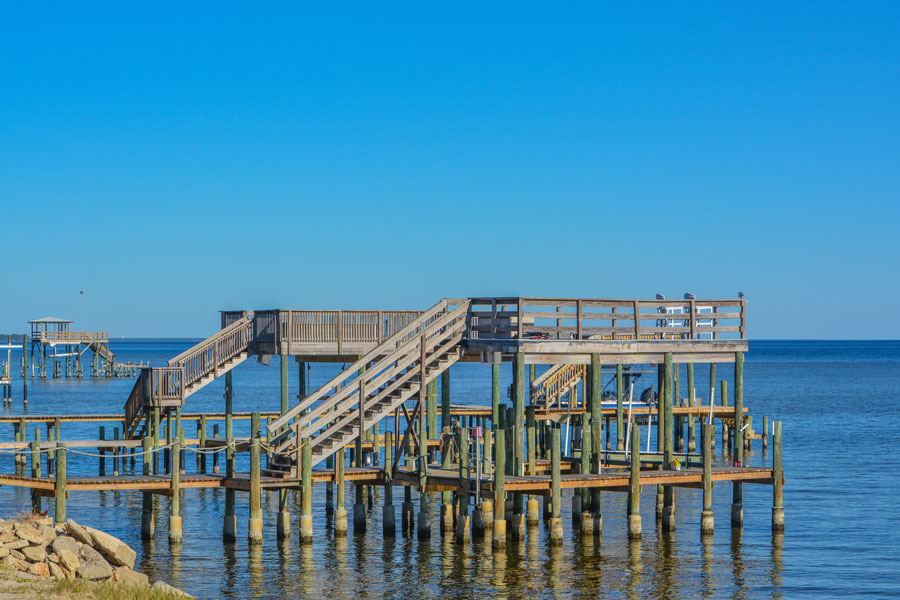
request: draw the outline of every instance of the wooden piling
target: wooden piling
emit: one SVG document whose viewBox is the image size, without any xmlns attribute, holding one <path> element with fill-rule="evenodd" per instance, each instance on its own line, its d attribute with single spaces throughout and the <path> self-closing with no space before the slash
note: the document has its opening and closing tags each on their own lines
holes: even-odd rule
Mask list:
<svg viewBox="0 0 900 600">
<path fill-rule="evenodd" d="M 221 452 L 215 452 L 212 456 L 212 471 L 215 475 L 220 473 L 220 456 Z M 213 438 L 218 439 L 219 437 L 219 424 L 213 424 Z"/>
<path fill-rule="evenodd" d="M 262 544 L 263 540 L 261 500 L 261 487 L 260 440 L 259 436 L 260 428 L 260 412 L 252 412 L 251 417 L 250 471 L 250 507 L 248 525 L 248 542 L 252 545 Z"/>
<path fill-rule="evenodd" d="M 711 424 L 703 423 L 701 427 L 702 433 L 703 486 L 703 496 L 701 518 L 701 535 L 712 535 L 714 531 L 714 515 L 712 511 L 712 464 L 713 454 L 712 450 L 713 428 Z"/>
<path fill-rule="evenodd" d="M 693 363 L 687 363 L 688 391 L 688 403 L 690 407 L 696 406 L 695 378 L 694 367 Z M 688 452 L 696 452 L 695 427 L 695 417 L 692 412 L 687 418 L 688 428 Z"/>
<path fill-rule="evenodd" d="M 55 454 L 56 455 L 55 476 L 55 523 L 60 524 L 66 522 L 66 502 L 67 498 L 66 475 L 66 445 L 61 442 L 57 442 Z"/>
<path fill-rule="evenodd" d="M 622 364 L 616 364 L 617 395 L 616 416 L 616 447 L 617 451 L 623 451 L 625 443 L 624 409 L 623 405 L 624 391 L 623 368 Z"/>
<path fill-rule="evenodd" d="M 772 528 L 773 532 L 780 532 L 784 531 L 785 525 L 785 517 L 783 503 L 783 481 L 782 456 L 782 422 L 777 420 L 774 424 L 773 449 L 773 476 L 774 480 L 773 491 Z"/>
<path fill-rule="evenodd" d="M 468 462 L 468 447 L 469 439 L 468 437 L 469 429 L 464 427 L 460 429 L 460 437 L 459 446 L 460 450 L 459 465 L 459 480 L 457 525 L 456 532 L 456 539 L 458 543 L 464 543 L 469 540 L 470 524 L 470 520 L 468 507 L 469 491 Z"/>
<path fill-rule="evenodd" d="M 744 356 L 743 352 L 735 352 L 734 377 L 734 450 L 735 464 L 743 466 L 743 432 L 742 428 L 743 414 L 743 370 Z M 733 528 L 743 528 L 743 507 L 742 502 L 744 485 L 736 480 L 733 484 L 733 496 L 731 520 Z"/>
<path fill-rule="evenodd" d="M 632 423 L 631 446 L 631 455 L 628 503 L 628 535 L 629 539 L 634 540 L 640 539 L 642 535 L 642 527 L 640 511 L 640 495 L 641 491 L 640 476 L 640 438 L 639 429 Z"/>
<path fill-rule="evenodd" d="M 506 546 L 505 491 L 505 471 L 506 467 L 505 432 L 501 427 L 495 431 L 495 437 L 494 441 L 496 456 L 494 475 L 494 512 L 492 546 L 497 549 L 502 549 Z"/>
<path fill-rule="evenodd" d="M 673 374 L 673 353 L 666 353 L 664 365 L 665 373 L 665 383 L 664 406 L 665 416 L 663 468 L 668 470 L 673 468 L 674 442 L 673 436 L 674 432 L 673 405 L 674 397 Z M 671 532 L 675 530 L 674 498 L 674 488 L 670 486 L 664 486 L 663 493 L 663 506 L 662 525 L 663 531 Z"/>
<path fill-rule="evenodd" d="M 207 445 L 207 419 L 206 415 L 201 415 L 198 426 L 198 433 L 199 449 L 202 451 L 197 454 L 198 458 L 198 472 L 205 474 L 207 471 L 207 458 L 205 452 Z"/>
<path fill-rule="evenodd" d="M 730 447 L 730 436 L 729 427 L 723 420 L 722 427 L 722 443 L 723 447 L 722 450 L 723 455 L 729 451 Z M 726 380 L 720 380 L 720 404 L 724 407 L 729 405 L 728 398 L 728 385 Z"/>
<path fill-rule="evenodd" d="M 40 440 L 39 442 L 40 430 L 36 428 L 35 433 L 36 440 L 32 441 L 30 446 L 31 452 L 31 478 L 41 478 Z M 32 490 L 31 496 L 32 504 L 32 512 L 35 514 L 40 514 L 42 510 L 42 505 L 41 496 L 36 493 L 36 490 Z"/>
<path fill-rule="evenodd" d="M 302 448 L 302 473 L 301 477 L 302 485 L 300 526 L 300 544 L 308 544 L 312 543 L 313 539 L 312 494 L 313 496 L 312 471 L 312 449 L 309 437 L 301 440 Z"/>
<path fill-rule="evenodd" d="M 536 431 L 535 406 L 526 406 L 526 424 L 528 475 L 536 475 L 537 442 Z M 539 524 L 540 520 L 540 509 L 538 500 L 536 496 L 529 496 L 526 508 L 526 523 L 533 526 Z"/>
<path fill-rule="evenodd" d="M 561 515 L 561 453 L 560 430 L 555 424 L 550 428 L 551 442 L 551 516 L 549 522 L 549 540 L 551 546 L 557 546 L 562 544 L 563 538 L 563 529 Z"/>
<path fill-rule="evenodd" d="M 104 477 L 106 474 L 106 460 L 105 456 L 106 452 L 105 447 L 101 446 L 98 453 L 99 455 L 99 476 Z M 101 426 L 99 428 L 99 438 L 101 442 L 106 440 L 105 433 L 105 427 Z"/>
<path fill-rule="evenodd" d="M 155 532 L 155 526 L 153 510 L 153 500 L 151 492 L 143 491 L 142 496 L 141 540 L 149 540 L 153 539 Z M 152 446 L 152 440 L 148 435 L 142 438 L 142 460 L 143 476 L 149 476 L 153 474 L 152 465 L 153 461 Z"/>
<path fill-rule="evenodd" d="M 491 411 L 491 424 L 493 429 L 496 430 L 499 422 L 500 400 L 500 364 L 492 364 L 492 392 L 491 396 L 492 400 Z"/>
<path fill-rule="evenodd" d="M 347 533 L 347 512 L 345 506 L 345 483 L 344 472 L 346 461 L 346 449 L 341 447 L 336 454 L 334 478 L 337 491 L 337 499 L 336 506 L 333 517 L 334 519 L 334 533 L 335 537 L 346 537 Z"/>
<path fill-rule="evenodd" d="M 117 445 L 117 447 L 113 449 L 113 476 L 118 478 L 119 474 L 119 466 L 120 462 L 119 458 L 120 454 L 120 450 Z M 118 427 L 114 427 L 113 434 L 113 440 L 117 442 L 119 439 L 119 431 Z M 125 459 L 123 457 L 123 464 Z"/>
<path fill-rule="evenodd" d="M 383 535 L 386 537 L 394 537 L 396 534 L 395 517 L 395 511 L 392 499 L 393 485 L 392 481 L 393 471 L 393 434 L 390 430 L 385 432 L 384 487 L 384 502 L 382 523 L 383 527 Z"/>
<path fill-rule="evenodd" d="M 235 459 L 233 425 L 233 400 L 232 371 L 225 373 L 225 425 L 226 447 L 225 453 L 226 461 L 226 479 L 232 479 L 235 475 Z M 223 540 L 227 543 L 236 542 L 235 489 L 226 486 L 225 493 L 225 506 L 223 526 Z"/>
<path fill-rule="evenodd" d="M 182 522 L 180 514 L 180 483 L 182 438 L 183 432 L 179 429 L 176 433 L 176 439 L 172 448 L 171 487 L 172 500 L 171 501 L 171 514 L 169 520 L 169 529 L 168 536 L 170 544 L 180 544 L 182 541 Z"/>
<path fill-rule="evenodd" d="M 590 488 L 586 487 L 582 487 L 580 496 L 578 522 L 576 526 L 583 536 L 593 536 L 594 529 L 591 508 L 592 501 Z M 592 433 L 589 424 L 582 425 L 582 439 L 580 463 L 580 473 L 585 474 L 592 472 L 590 463 L 592 442 Z M 575 509 L 575 502 L 573 498 L 573 512 Z"/>
</svg>

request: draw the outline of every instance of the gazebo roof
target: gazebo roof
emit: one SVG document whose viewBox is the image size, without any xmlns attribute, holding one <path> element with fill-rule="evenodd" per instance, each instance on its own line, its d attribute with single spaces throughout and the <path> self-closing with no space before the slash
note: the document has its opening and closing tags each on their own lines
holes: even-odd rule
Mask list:
<svg viewBox="0 0 900 600">
<path fill-rule="evenodd" d="M 29 324 L 38 323 L 66 323 L 70 324 L 74 321 L 53 317 L 46 317 L 40 319 L 32 320 L 28 322 Z"/>
</svg>

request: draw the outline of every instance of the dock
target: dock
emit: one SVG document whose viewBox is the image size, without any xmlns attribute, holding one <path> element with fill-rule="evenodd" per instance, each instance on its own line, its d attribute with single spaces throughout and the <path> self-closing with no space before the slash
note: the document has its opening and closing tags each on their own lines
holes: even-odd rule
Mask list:
<svg viewBox="0 0 900 600">
<path fill-rule="evenodd" d="M 384 487 L 384 536 L 397 533 L 392 488 L 403 489 L 401 529 L 425 539 L 431 535 L 428 495 L 441 495 L 440 529 L 460 541 L 489 536 L 496 550 L 527 535 L 528 527 L 545 521 L 553 545 L 562 542 L 562 490 L 571 490 L 573 534 L 602 536 L 601 493 L 627 493 L 629 538 L 641 537 L 640 500 L 645 486 L 656 488 L 656 516 L 664 533 L 676 529 L 674 487 L 703 489 L 702 534 L 712 533 L 711 490 L 716 483 L 732 486 L 731 528 L 743 528 L 743 484 L 759 484 L 773 487 L 772 529 L 783 530 L 781 424 L 765 417 L 759 433 L 743 400 L 743 367 L 747 344 L 746 300 L 639 300 L 568 298 L 487 297 L 445 299 L 424 311 L 317 311 L 303 310 L 221 311 L 221 330 L 159 367 L 141 367 L 121 415 L 35 415 L 0 418 L 14 427 L 14 441 L 0 444 L 0 450 L 16 452 L 17 474 L 0 476 L 0 484 L 31 488 L 36 508 L 47 494 L 55 499 L 57 520 L 64 519 L 67 493 L 85 490 L 133 490 L 144 495 L 143 538 L 153 538 L 152 493 L 171 497 L 169 541 L 178 544 L 183 536 L 178 499 L 186 488 L 224 488 L 223 538 L 235 539 L 234 492 L 250 493 L 248 539 L 263 544 L 261 494 L 265 488 L 278 492 L 277 533 L 283 539 L 298 530 L 301 543 L 313 541 L 312 486 L 326 485 L 326 515 L 335 536 L 346 535 L 345 482 L 354 483 L 353 531 L 365 532 L 367 488 Z M 275 355 L 280 356 L 281 410 L 267 414 L 234 412 L 233 369 L 252 356 L 265 365 Z M 491 385 L 481 406 L 452 404 L 451 367 L 458 362 L 479 363 L 491 371 Z M 224 410 L 220 413 L 184 413 L 192 394 L 218 378 L 224 378 Z M 66 440 L 61 425 L 67 421 L 115 422 L 112 440 L 102 427 L 97 440 Z M 343 362 L 347 367 L 318 389 L 308 390 L 307 371 L 311 364 Z M 66 477 L 68 454 L 98 461 L 98 477 Z M 744 454 L 756 440 L 766 453 L 771 438 L 772 466 L 744 466 Z M 47 440 L 26 441 L 29 423 L 47 426 Z M 512 368 L 513 385 L 501 395 L 499 371 L 505 363 Z M 729 364 L 734 369 L 732 390 L 716 378 L 716 369 Z M 717 430 L 730 466 L 713 465 Z M 699 386 L 693 374 L 697 363 L 709 363 L 709 382 Z M 234 437 L 233 421 L 250 418 L 250 437 Z M 289 357 L 293 357 L 299 371 L 299 390 L 288 386 Z M 302 500 L 299 517 L 288 510 L 287 492 L 299 493 Z M 235 456 L 249 453 L 249 473 L 236 472 Z M 651 386 L 636 396 L 634 383 L 650 373 Z M 185 420 L 196 423 L 196 436 L 186 437 Z M 537 364 L 551 365 L 539 378 L 534 375 Z M 412 490 L 420 494 L 417 514 L 412 503 Z M 543 520 L 537 502 L 544 498 Z"/>
</svg>

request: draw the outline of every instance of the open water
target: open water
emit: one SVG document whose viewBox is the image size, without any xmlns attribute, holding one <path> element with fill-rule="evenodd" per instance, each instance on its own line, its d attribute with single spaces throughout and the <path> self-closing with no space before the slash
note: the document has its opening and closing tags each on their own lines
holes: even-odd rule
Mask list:
<svg viewBox="0 0 900 600">
<path fill-rule="evenodd" d="M 759 432 L 763 415 L 783 421 L 786 533 L 774 536 L 770 530 L 771 486 L 744 485 L 745 526 L 741 534 L 730 531 L 731 485 L 719 485 L 713 495 L 717 529 L 711 540 L 700 540 L 701 490 L 676 489 L 677 531 L 664 536 L 654 527 L 655 490 L 647 488 L 640 501 L 645 533 L 640 543 L 626 540 L 625 494 L 603 494 L 603 541 L 585 543 L 571 532 L 569 491 L 563 494 L 565 541 L 561 548 L 549 548 L 543 526 L 521 544 L 511 543 L 506 553 L 495 553 L 479 541 L 462 547 L 441 536 L 438 525 L 439 499 L 431 507 L 433 538 L 424 542 L 398 534 L 395 540 L 384 540 L 381 533 L 382 491 L 377 489 L 367 534 L 334 539 L 324 515 L 324 486 L 317 487 L 314 500 L 315 543 L 301 548 L 296 533 L 288 543 L 278 543 L 275 533 L 276 493 L 264 495 L 265 545 L 251 548 L 245 540 L 249 497 L 238 493 L 238 543 L 224 544 L 221 538 L 224 490 L 187 490 L 182 501 L 184 544 L 176 549 L 167 543 L 168 498 L 156 497 L 156 540 L 140 541 L 140 492 L 72 492 L 67 508 L 70 517 L 118 536 L 138 551 L 137 568 L 204 598 L 531 598 L 535 597 L 648 598 L 900 598 L 900 510 L 900 427 L 900 341 L 752 341 L 745 368 L 745 400 Z M 130 379 L 30 380 L 28 414 L 120 412 L 134 381 Z M 235 411 L 277 410 L 280 404 L 278 357 L 267 367 L 250 360 L 235 369 Z M 453 403 L 490 404 L 490 367 L 466 363 L 452 367 Z M 149 360 L 156 366 L 193 344 L 190 340 L 113 341 L 111 347 L 120 360 Z M 189 398 L 186 412 L 223 411 L 223 382 L 217 381 Z M 8 517 L 31 508 L 28 490 L 0 486 L 0 516 Z M 98 459 L 69 455 L 69 474 L 96 475 Z M 96 439 L 98 425 L 63 424 L 64 439 Z M 311 390 L 334 375 L 341 366 L 314 365 L 310 373 Z M 13 407 L 1 409 L 7 414 L 23 414 L 20 378 L 15 380 Z M 747 464 L 772 464 L 756 441 Z M 708 370 L 697 367 L 697 393 L 707 394 Z M 12 457 L 0 454 L 0 472 L 13 473 Z M 291 363 L 291 398 L 297 394 L 298 369 Z M 731 380 L 732 365 L 719 365 L 717 378 Z M 236 421 L 236 435 L 248 435 L 249 421 Z M 11 440 L 12 425 L 4 425 L 0 438 Z M 510 383 L 511 368 L 503 367 L 503 387 Z M 717 439 L 719 461 L 727 460 Z M 194 470 L 193 454 L 188 453 L 188 469 Z M 193 435 L 192 423 L 185 423 L 186 434 Z"/>
</svg>

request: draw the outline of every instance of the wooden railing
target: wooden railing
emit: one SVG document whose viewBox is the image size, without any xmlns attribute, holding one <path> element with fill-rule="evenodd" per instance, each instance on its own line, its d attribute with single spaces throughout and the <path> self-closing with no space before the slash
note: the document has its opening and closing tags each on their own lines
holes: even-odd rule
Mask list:
<svg viewBox="0 0 900 600">
<path fill-rule="evenodd" d="M 37 333 L 37 341 L 44 342 L 55 342 L 84 343 L 88 344 L 93 343 L 107 343 L 109 338 L 108 332 L 102 331 L 42 331 Z"/>
<path fill-rule="evenodd" d="M 746 339 L 746 300 L 734 300 L 628 300 L 523 298 L 473 298 L 470 313 L 469 339 L 478 339 L 623 340 L 661 340 Z"/>
<path fill-rule="evenodd" d="M 307 427 L 312 431 L 333 429 L 328 424 L 351 409 L 358 415 L 360 392 L 372 393 L 420 357 L 422 335 L 426 337 L 426 350 L 433 348 L 440 336 L 457 334 L 461 340 L 466 324 L 467 300 L 445 299 L 416 317 L 410 322 L 317 390 L 269 425 L 270 432 L 276 433 L 293 418 L 299 416 L 298 422 L 301 427 Z M 362 373 L 358 372 L 363 368 L 367 369 Z"/>
<path fill-rule="evenodd" d="M 215 334 L 179 355 L 168 361 L 169 367 L 181 367 L 184 371 L 183 386 L 188 387 L 208 375 L 218 375 L 218 369 L 230 360 L 247 351 L 252 340 L 253 328 L 253 322 L 247 316 L 235 321 Z"/>
<path fill-rule="evenodd" d="M 136 429 L 144 409 L 144 392 L 145 371 L 149 371 L 149 368 L 141 368 L 139 375 L 125 404 L 124 409 L 124 431 L 126 439 L 131 439 L 132 435 Z M 149 373 L 145 378 L 149 381 Z"/>
<path fill-rule="evenodd" d="M 538 404 L 543 399 L 543 408 L 548 411 L 553 406 L 559 402 L 560 398 L 568 392 L 580 381 L 584 380 L 587 370 L 586 365 L 572 364 L 559 364 L 550 368 L 533 382 L 531 388 L 531 404 Z"/>
</svg>

